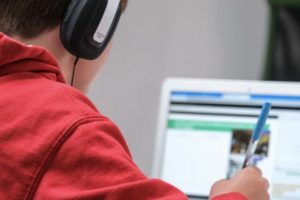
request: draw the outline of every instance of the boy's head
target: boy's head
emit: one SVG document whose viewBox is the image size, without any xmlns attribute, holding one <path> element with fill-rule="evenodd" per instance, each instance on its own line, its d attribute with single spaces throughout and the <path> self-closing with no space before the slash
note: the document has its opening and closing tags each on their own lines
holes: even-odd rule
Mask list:
<svg viewBox="0 0 300 200">
<path fill-rule="evenodd" d="M 50 0 L 52 1 L 44 0 L 0 0 L 0 31 L 10 36 L 17 36 L 25 39 L 29 39 L 35 37 L 39 35 L 46 30 L 51 29 L 59 25 L 63 19 L 66 11 L 72 0 Z M 126 7 L 128 0 L 121 0 L 122 11 L 124 11 Z"/>
<path fill-rule="evenodd" d="M 73 0 L 0 0 L 0 31 L 11 37 L 12 37 L 26 44 L 35 45 L 43 47 L 50 51 L 57 60 L 59 64 L 67 82 L 70 83 L 71 81 L 74 68 L 73 64 L 76 57 L 65 49 L 60 38 L 60 26 L 62 21 L 69 6 Z M 107 48 L 106 48 L 98 59 L 92 61 L 80 59 L 76 67 L 76 74 L 74 81 L 74 87 L 85 92 L 87 91 L 90 83 L 106 59 L 111 45 L 109 43 Z M 121 9 L 124 11 L 126 7 L 128 0 L 120 0 Z M 74 0 L 78 1 L 82 0 Z"/>
</svg>

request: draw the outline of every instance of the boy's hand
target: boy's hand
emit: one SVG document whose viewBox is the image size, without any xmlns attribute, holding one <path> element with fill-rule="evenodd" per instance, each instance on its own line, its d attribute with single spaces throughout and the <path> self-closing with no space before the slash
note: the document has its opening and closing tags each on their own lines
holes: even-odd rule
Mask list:
<svg viewBox="0 0 300 200">
<path fill-rule="evenodd" d="M 238 192 L 245 196 L 249 200 L 269 200 L 270 198 L 268 192 L 269 185 L 268 181 L 264 178 L 262 176 L 262 172 L 257 168 L 251 167 L 247 167 L 239 172 L 236 176 L 229 180 L 221 180 L 217 182 L 212 186 L 210 195 L 210 199 L 219 195 L 226 194 L 224 193 Z"/>
</svg>

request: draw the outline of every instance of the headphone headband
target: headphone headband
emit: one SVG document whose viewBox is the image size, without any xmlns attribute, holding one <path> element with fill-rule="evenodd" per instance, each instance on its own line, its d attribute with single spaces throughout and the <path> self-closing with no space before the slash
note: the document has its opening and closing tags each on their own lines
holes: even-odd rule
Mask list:
<svg viewBox="0 0 300 200">
<path fill-rule="evenodd" d="M 113 23 L 113 21 L 119 8 L 120 2 L 120 0 L 109 0 L 102 18 L 96 31 L 93 38 L 96 42 L 101 43 L 103 43 L 105 39 L 109 33 L 109 31 Z"/>
</svg>

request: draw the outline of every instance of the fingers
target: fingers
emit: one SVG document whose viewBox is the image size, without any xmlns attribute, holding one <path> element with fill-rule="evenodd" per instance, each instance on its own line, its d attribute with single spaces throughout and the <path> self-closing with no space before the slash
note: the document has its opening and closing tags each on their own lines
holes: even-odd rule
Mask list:
<svg viewBox="0 0 300 200">
<path fill-rule="evenodd" d="M 234 191 L 238 192 L 242 194 L 250 200 L 270 200 L 270 197 L 268 193 L 269 183 L 262 175 L 262 171 L 259 168 L 255 167 L 247 167 L 235 175 L 232 179 L 226 180 L 221 180 L 217 182 L 212 186 L 210 196 L 212 198 L 219 195 L 232 192 Z"/>
<path fill-rule="evenodd" d="M 241 171 L 244 173 L 255 175 L 259 176 L 261 185 L 264 186 L 265 189 L 268 189 L 269 187 L 269 183 L 267 179 L 263 177 L 262 178 L 262 173 L 261 169 L 260 169 L 256 167 L 248 167 L 243 170 Z"/>
<path fill-rule="evenodd" d="M 262 172 L 261 169 L 260 169 L 257 167 L 248 167 L 242 170 L 243 171 L 249 173 L 256 174 L 260 176 L 262 176 Z"/>
<path fill-rule="evenodd" d="M 265 178 L 262 179 L 264 186 L 265 184 L 265 188 L 268 189 L 270 186 L 269 181 Z"/>
</svg>

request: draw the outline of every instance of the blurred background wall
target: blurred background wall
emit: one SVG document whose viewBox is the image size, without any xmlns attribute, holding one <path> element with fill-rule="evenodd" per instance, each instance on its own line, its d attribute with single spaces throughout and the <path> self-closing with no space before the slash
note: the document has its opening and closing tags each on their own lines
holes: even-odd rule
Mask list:
<svg viewBox="0 0 300 200">
<path fill-rule="evenodd" d="M 166 77 L 220 78 L 231 79 L 258 79 L 262 78 L 268 26 L 268 12 L 266 1 L 261 0 L 136 0 L 129 0 L 129 6 L 121 21 L 113 42 L 114 44 L 108 61 L 92 86 L 89 95 L 102 113 L 108 116 L 118 125 L 126 139 L 136 163 L 147 175 L 151 175 L 152 163 L 154 154 L 157 118 L 161 84 Z"/>
</svg>

